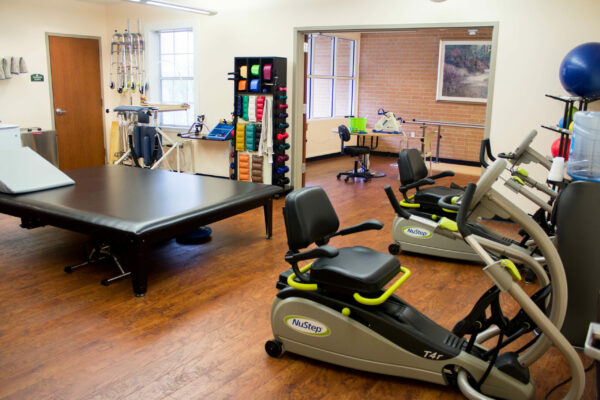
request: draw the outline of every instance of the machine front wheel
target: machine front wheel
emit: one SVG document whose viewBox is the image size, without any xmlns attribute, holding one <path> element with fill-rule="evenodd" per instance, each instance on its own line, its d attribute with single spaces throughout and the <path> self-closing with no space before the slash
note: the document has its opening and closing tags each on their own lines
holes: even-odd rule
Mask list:
<svg viewBox="0 0 600 400">
<path fill-rule="evenodd" d="M 389 245 L 388 249 L 389 253 L 393 255 L 397 255 L 400 254 L 401 250 L 400 245 L 397 243 L 393 243 Z"/>
<path fill-rule="evenodd" d="M 276 358 L 280 357 L 283 353 L 283 348 L 281 343 L 275 340 L 270 340 L 265 343 L 265 349 L 268 355 L 272 357 Z"/>
</svg>

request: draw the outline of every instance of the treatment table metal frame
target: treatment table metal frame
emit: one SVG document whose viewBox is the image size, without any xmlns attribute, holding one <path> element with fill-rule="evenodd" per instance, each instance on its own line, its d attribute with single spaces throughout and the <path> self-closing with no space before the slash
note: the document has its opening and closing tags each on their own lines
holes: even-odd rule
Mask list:
<svg viewBox="0 0 600 400">
<path fill-rule="evenodd" d="M 124 166 L 103 165 L 65 172 L 77 183 L 71 186 L 20 195 L 0 194 L 0 213 L 22 218 L 22 227 L 28 228 L 49 225 L 89 235 L 110 244 L 117 244 L 126 249 L 125 264 L 131 272 L 133 289 L 136 296 L 143 297 L 147 290 L 147 272 L 144 261 L 152 244 L 174 237 L 197 227 L 215 222 L 263 206 L 267 239 L 272 236 L 272 197 L 282 191 L 276 186 L 158 170 L 143 169 Z"/>
</svg>

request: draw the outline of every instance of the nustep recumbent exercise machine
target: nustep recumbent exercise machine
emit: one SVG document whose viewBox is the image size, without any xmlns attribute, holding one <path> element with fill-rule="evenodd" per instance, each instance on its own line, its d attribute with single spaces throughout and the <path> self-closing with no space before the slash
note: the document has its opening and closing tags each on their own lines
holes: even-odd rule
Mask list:
<svg viewBox="0 0 600 400">
<path fill-rule="evenodd" d="M 336 248 L 327 244 L 330 238 L 383 227 L 377 219 L 339 230 L 339 220 L 325 192 L 319 187 L 302 188 L 291 193 L 286 198 L 284 213 L 289 249 L 285 257 L 291 268 L 280 275 L 277 285 L 278 291 L 271 308 L 271 322 L 274 338 L 264 345 L 268 354 L 276 358 L 287 351 L 334 364 L 366 371 L 417 379 L 444 385 L 457 385 L 468 399 L 487 399 L 491 397 L 515 400 L 532 398 L 536 390 L 527 367 L 537 360 L 554 344 L 566 358 L 571 369 L 572 383 L 566 399 L 580 399 L 584 385 L 584 371 L 578 356 L 558 330 L 564 319 L 567 299 L 565 274 L 557 251 L 539 226 L 527 215 L 490 187 L 492 182 L 479 180 L 481 185 L 469 184 L 461 202 L 455 235 L 463 238 L 486 263 L 484 271 L 494 284 L 477 302 L 470 313 L 449 332 L 394 294 L 410 275 L 409 270 L 402 266 L 396 257 L 361 246 Z M 547 259 L 548 274 L 531 258 L 532 267 L 543 287 L 530 298 L 515 281 L 520 276 L 510 259 L 494 260 L 487 251 L 498 251 L 502 245 L 473 234 L 466 222 L 470 214 L 492 203 L 530 232 Z M 503 315 L 498 296 L 502 292 L 510 294 L 522 308 L 511 320 Z M 535 329 L 538 334 L 519 350 L 500 352 L 510 343 Z M 389 185 L 386 192 L 397 213 L 403 213 Z M 481 344 L 494 337 L 498 337 L 496 346 L 488 349 Z M 383 287 L 401 273 L 400 277 L 387 290 Z M 301 268 L 298 263 L 305 260 L 315 260 Z M 302 251 L 313 243 L 319 247 Z"/>
<path fill-rule="evenodd" d="M 400 173 L 404 175 L 400 189 L 403 199 L 399 204 L 406 212 L 401 215 L 397 214 L 393 222 L 393 241 L 388 248 L 389 252 L 395 255 L 403 251 L 426 255 L 481 263 L 481 259 L 471 247 L 460 238 L 451 233 L 457 230 L 455 221 L 458 210 L 457 199 L 465 192 L 457 187 L 429 186 L 435 183 L 435 179 L 422 177 L 426 167 L 424 161 L 418 154 L 411 154 L 412 149 L 401 151 L 398 161 Z M 507 237 L 500 235 L 476 220 L 480 215 L 472 214 L 468 223 L 471 229 L 479 235 L 530 255 L 533 251 L 525 245 Z M 494 168 L 483 175 L 480 181 L 486 180 L 492 183 L 497 179 L 504 170 L 507 162 L 503 161 L 502 165 L 498 164 Z M 509 218 L 498 209 L 481 209 L 489 219 L 495 216 L 503 218 Z M 452 171 L 445 171 L 435 176 L 440 177 L 453 175 Z M 413 196 L 407 196 L 407 191 L 414 188 L 418 189 Z"/>
</svg>

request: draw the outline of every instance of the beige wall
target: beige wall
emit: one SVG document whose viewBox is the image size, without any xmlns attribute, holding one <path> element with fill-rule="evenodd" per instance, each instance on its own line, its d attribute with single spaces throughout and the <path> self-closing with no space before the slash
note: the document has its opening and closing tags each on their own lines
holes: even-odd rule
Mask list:
<svg viewBox="0 0 600 400">
<path fill-rule="evenodd" d="M 201 5 L 218 11 L 218 15 L 211 17 L 183 13 L 123 2 L 97 3 L 74 0 L 30 0 L 3 1 L 0 12 L 0 51 L 4 54 L 26 56 L 30 71 L 48 74 L 45 50 L 45 32 L 101 36 L 103 44 L 105 91 L 108 80 L 108 38 L 114 28 L 124 29 L 127 17 L 134 19 L 141 17 L 143 24 L 183 19 L 197 22 L 200 41 L 198 51 L 199 63 L 196 101 L 211 125 L 232 111 L 233 87 L 225 74 L 233 69 L 233 56 L 280 56 L 288 58 L 288 83 L 292 82 L 294 27 L 358 25 L 391 25 L 484 22 L 499 22 L 498 48 L 490 134 L 494 151 L 511 150 L 525 132 L 542 124 L 555 122 L 561 116 L 561 104 L 544 97 L 545 93 L 564 93 L 558 79 L 558 67 L 563 56 L 574 46 L 587 41 L 598 41 L 597 18 L 600 13 L 600 2 L 596 0 L 574 0 L 567 3 L 563 0 L 450 0 L 440 3 L 427 0 L 405 0 L 400 2 L 348 0 L 343 3 L 333 0 L 307 0 L 300 2 L 285 0 L 228 1 L 204 0 Z M 47 82 L 40 84 L 28 82 L 24 76 L 9 82 L 0 81 L 0 121 L 48 127 L 51 123 Z M 544 131 L 537 136 L 535 147 L 545 154 L 556 135 Z M 227 167 L 227 152 L 220 149 L 205 172 Z M 106 106 L 110 108 L 124 101 L 111 94 L 106 96 Z"/>
<path fill-rule="evenodd" d="M 338 126 L 342 124 L 348 125 L 347 119 L 343 118 L 335 118 L 331 119 L 317 119 L 309 121 L 307 128 L 306 157 L 308 158 L 323 155 L 331 154 L 340 152 L 340 139 L 337 130 Z"/>
<path fill-rule="evenodd" d="M 79 2 L 71 0 L 55 0 L 51 1 L 41 0 L 9 1 L 0 0 L 0 57 L 21 56 L 25 58 L 29 73 L 16 76 L 9 80 L 0 80 L 0 120 L 6 123 L 13 123 L 24 127 L 35 126 L 49 129 L 53 125 L 49 84 L 49 70 L 46 45 L 46 32 L 53 33 L 77 35 L 86 35 L 100 37 L 102 42 L 106 42 L 106 6 L 102 4 Z M 44 75 L 44 82 L 30 82 L 30 73 L 39 73 Z"/>
</svg>

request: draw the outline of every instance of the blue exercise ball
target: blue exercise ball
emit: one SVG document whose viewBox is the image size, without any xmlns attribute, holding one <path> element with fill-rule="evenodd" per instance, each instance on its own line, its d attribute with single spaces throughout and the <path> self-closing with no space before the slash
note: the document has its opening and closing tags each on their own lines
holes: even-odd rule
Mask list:
<svg viewBox="0 0 600 400">
<path fill-rule="evenodd" d="M 600 43 L 596 42 L 589 42 L 578 46 L 571 50 L 565 57 L 560 65 L 559 76 L 562 85 L 567 92 L 575 96 L 588 97 L 600 96 Z"/>
</svg>

